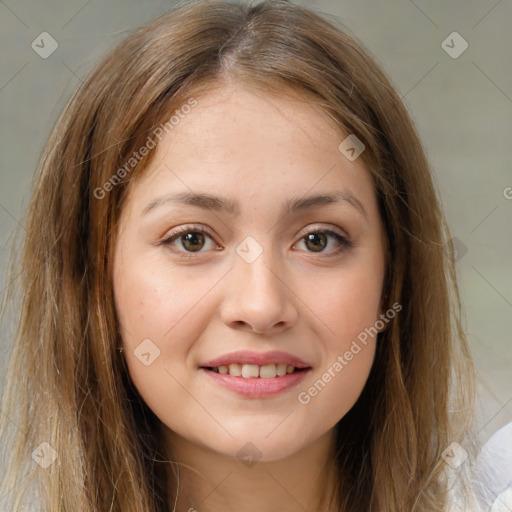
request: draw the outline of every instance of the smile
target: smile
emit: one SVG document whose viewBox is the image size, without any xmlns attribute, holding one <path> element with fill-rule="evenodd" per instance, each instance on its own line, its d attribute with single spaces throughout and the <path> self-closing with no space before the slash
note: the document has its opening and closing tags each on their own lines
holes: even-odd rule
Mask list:
<svg viewBox="0 0 512 512">
<path fill-rule="evenodd" d="M 281 374 L 283 370 L 283 365 L 263 365 L 265 366 L 251 365 L 232 364 L 227 366 L 222 369 L 227 373 L 221 373 L 219 368 L 199 368 L 203 373 L 217 385 L 230 391 L 248 398 L 258 398 L 271 397 L 292 389 L 298 387 L 299 385 L 311 368 L 305 368 L 301 369 L 290 366 L 290 370 L 285 366 L 285 373 L 281 375 L 277 374 L 278 366 Z M 231 371 L 241 375 L 232 375 L 226 371 Z"/>
<path fill-rule="evenodd" d="M 247 378 L 274 378 L 278 375 L 280 377 L 301 370 L 292 365 L 282 364 L 268 364 L 264 365 L 231 363 L 232 364 L 209 368 L 211 370 L 221 374 L 228 374 L 231 376 Z"/>
</svg>

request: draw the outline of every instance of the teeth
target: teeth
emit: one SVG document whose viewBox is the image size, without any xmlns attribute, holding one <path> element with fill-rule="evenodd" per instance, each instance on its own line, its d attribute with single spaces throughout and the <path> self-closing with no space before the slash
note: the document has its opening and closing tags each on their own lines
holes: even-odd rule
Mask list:
<svg viewBox="0 0 512 512">
<path fill-rule="evenodd" d="M 242 367 L 241 371 L 242 377 L 248 378 L 251 377 L 258 377 L 259 375 L 259 369 L 258 365 L 244 364 Z"/>
<path fill-rule="evenodd" d="M 247 378 L 274 378 L 277 376 L 283 376 L 287 374 L 295 372 L 295 368 L 293 365 L 279 364 L 271 364 L 259 366 L 252 364 L 243 364 L 233 363 L 228 365 L 223 365 L 213 369 L 220 374 L 228 374 L 232 376 Z"/>
<path fill-rule="evenodd" d="M 236 364 L 232 364 L 228 365 L 228 367 L 229 375 L 234 376 L 242 376 L 242 369 L 241 365 L 234 363 Z"/>
<path fill-rule="evenodd" d="M 284 376 L 287 372 L 286 373 L 287 365 L 285 364 L 279 364 L 277 365 L 276 366 L 276 371 L 278 376 Z"/>
<path fill-rule="evenodd" d="M 264 365 L 259 368 L 259 377 L 262 378 L 275 378 L 277 374 L 276 364 L 270 364 L 268 365 Z"/>
</svg>

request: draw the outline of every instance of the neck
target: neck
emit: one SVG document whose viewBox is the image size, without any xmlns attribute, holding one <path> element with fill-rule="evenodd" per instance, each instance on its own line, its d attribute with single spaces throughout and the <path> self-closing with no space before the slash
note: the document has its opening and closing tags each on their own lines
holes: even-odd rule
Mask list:
<svg viewBox="0 0 512 512">
<path fill-rule="evenodd" d="M 281 460 L 271 461 L 242 461 L 237 458 L 218 453 L 192 443 L 173 432 L 166 430 L 165 436 L 171 460 L 178 464 L 172 464 L 170 471 L 173 500 L 176 495 L 176 476 L 171 476 L 173 472 L 179 475 L 178 495 L 172 512 L 240 512 L 280 511 L 295 512 L 325 512 L 331 509 L 330 498 L 335 495 L 336 483 L 336 474 L 334 462 L 332 458 L 334 438 L 332 429 L 313 443 L 294 454 Z"/>
</svg>

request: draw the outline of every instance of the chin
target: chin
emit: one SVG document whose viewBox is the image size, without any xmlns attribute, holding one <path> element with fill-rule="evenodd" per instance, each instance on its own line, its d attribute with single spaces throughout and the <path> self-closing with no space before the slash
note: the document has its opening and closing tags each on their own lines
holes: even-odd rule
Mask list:
<svg viewBox="0 0 512 512">
<path fill-rule="evenodd" d="M 285 459 L 301 451 L 304 447 L 306 442 L 298 432 L 290 432 L 290 429 L 285 428 L 279 433 L 279 427 L 272 433 L 270 433 L 272 429 L 259 430 L 254 428 L 249 428 L 245 429 L 238 434 L 237 432 L 232 432 L 234 438 L 225 439 L 225 443 L 221 445 L 217 444 L 212 449 L 230 457 L 235 457 L 242 462 L 254 460 L 261 462 L 271 462 Z"/>
</svg>

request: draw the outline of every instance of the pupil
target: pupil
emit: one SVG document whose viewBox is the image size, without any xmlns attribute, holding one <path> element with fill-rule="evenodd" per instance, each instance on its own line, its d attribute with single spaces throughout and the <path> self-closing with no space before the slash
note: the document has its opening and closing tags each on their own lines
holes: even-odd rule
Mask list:
<svg viewBox="0 0 512 512">
<path fill-rule="evenodd" d="M 307 245 L 308 243 L 313 242 L 313 251 L 318 252 L 325 248 L 325 242 L 327 237 L 322 233 L 314 233 L 307 235 Z M 316 239 L 318 243 L 318 238 L 321 238 L 323 244 L 320 248 L 317 242 L 316 244 L 314 241 Z"/>
<path fill-rule="evenodd" d="M 188 233 L 182 237 L 183 244 L 185 248 L 192 250 L 201 248 L 203 243 L 204 243 L 204 236 L 202 233 L 194 232 L 190 232 L 192 233 Z M 200 247 L 193 247 L 197 245 L 200 245 Z M 192 244 L 192 248 L 190 245 L 188 244 Z M 198 239 L 199 237 L 199 241 L 198 243 Z"/>
</svg>

